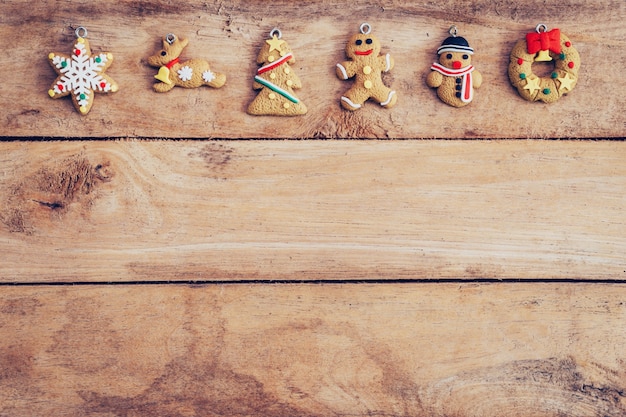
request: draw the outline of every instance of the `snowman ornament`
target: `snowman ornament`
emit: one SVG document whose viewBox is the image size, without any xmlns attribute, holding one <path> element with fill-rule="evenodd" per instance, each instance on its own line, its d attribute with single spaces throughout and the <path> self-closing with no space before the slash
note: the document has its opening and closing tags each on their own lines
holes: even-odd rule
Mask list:
<svg viewBox="0 0 626 417">
<path fill-rule="evenodd" d="M 466 39 L 457 35 L 457 29 L 453 25 L 449 32 L 451 36 L 445 39 L 437 51 L 439 57 L 439 61 L 432 64 L 431 70 L 426 79 L 426 84 L 432 88 L 436 88 L 438 97 L 445 103 L 454 107 L 462 107 L 468 105 L 473 99 L 474 88 L 479 88 L 482 83 L 482 75 L 471 65 L 471 57 L 474 52 Z"/>
</svg>

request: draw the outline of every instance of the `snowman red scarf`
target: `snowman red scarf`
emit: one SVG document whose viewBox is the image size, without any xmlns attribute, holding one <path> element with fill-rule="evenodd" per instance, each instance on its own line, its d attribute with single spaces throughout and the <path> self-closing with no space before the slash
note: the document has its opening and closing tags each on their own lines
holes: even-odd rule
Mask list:
<svg viewBox="0 0 626 417">
<path fill-rule="evenodd" d="M 473 98 L 472 77 L 471 73 L 475 68 L 471 65 L 470 65 L 460 69 L 452 69 L 445 67 L 438 63 L 432 63 L 431 70 L 437 71 L 445 76 L 458 77 L 462 77 L 461 90 L 461 98 L 462 102 L 467 103 L 471 102 Z"/>
</svg>

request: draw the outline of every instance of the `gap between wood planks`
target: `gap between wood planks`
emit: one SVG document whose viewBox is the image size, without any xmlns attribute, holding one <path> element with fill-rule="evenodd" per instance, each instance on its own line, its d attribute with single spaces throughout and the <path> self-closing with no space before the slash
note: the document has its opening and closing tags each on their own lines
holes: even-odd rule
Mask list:
<svg viewBox="0 0 626 417">
<path fill-rule="evenodd" d="M 36 287 L 69 286 L 158 286 L 166 285 L 183 286 L 194 286 L 227 285 L 232 286 L 241 285 L 334 285 L 343 284 L 347 285 L 376 284 L 380 285 L 397 284 L 452 284 L 456 283 L 465 285 L 470 284 L 553 284 L 557 283 L 568 284 L 626 284 L 626 279 L 613 280 L 609 279 L 602 280 L 594 279 L 570 279 L 552 278 L 548 279 L 514 278 L 505 279 L 487 278 L 464 279 L 460 278 L 448 279 L 431 279 L 419 278 L 417 279 L 376 279 L 372 280 L 352 279 L 291 280 L 204 280 L 182 281 L 155 280 L 151 281 L 87 281 L 65 282 L 0 282 L 0 287 Z"/>
<path fill-rule="evenodd" d="M 55 137 L 41 136 L 19 137 L 0 137 L 0 142 L 65 142 L 88 141 L 106 142 L 107 141 L 143 141 L 147 142 L 160 141 L 168 142 L 187 141 L 197 142 L 208 141 L 240 142 L 243 141 L 260 141 L 264 142 L 275 141 L 339 141 L 343 140 L 348 141 L 456 141 L 460 140 L 465 141 L 516 141 L 520 140 L 551 141 L 594 142 L 598 141 L 621 142 L 626 140 L 626 136 L 620 137 L 569 138 L 555 137 L 545 137 L 541 138 L 525 137 L 503 138 L 420 138 L 415 137 L 399 138 L 291 138 L 287 139 L 281 138 L 257 138 L 251 137 L 232 139 L 234 138 L 202 137 L 183 137 L 179 138 L 157 137 L 126 137 L 128 136 L 94 138 L 92 137 Z"/>
</svg>

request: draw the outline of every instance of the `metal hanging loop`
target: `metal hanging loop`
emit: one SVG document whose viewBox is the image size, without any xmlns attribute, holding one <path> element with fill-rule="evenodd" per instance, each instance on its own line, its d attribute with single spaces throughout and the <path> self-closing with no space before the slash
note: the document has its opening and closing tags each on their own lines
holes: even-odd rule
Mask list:
<svg viewBox="0 0 626 417">
<path fill-rule="evenodd" d="M 367 35 L 371 33 L 372 28 L 370 24 L 368 23 L 362 23 L 360 26 L 360 30 L 361 34 Z"/>
<path fill-rule="evenodd" d="M 82 26 L 80 26 L 75 29 L 75 34 L 77 38 L 87 38 L 88 32 L 86 28 Z"/>
<path fill-rule="evenodd" d="M 536 30 L 537 33 L 547 32 L 547 25 L 541 23 L 537 25 L 535 30 Z"/>
<path fill-rule="evenodd" d="M 172 33 L 168 33 L 165 37 L 166 42 L 170 45 L 172 45 L 176 40 L 176 36 Z"/>
<path fill-rule="evenodd" d="M 457 37 L 458 32 L 457 27 L 453 25 L 449 29 L 449 34 L 454 37 Z"/>
<path fill-rule="evenodd" d="M 277 38 L 277 39 L 281 39 L 282 37 L 282 32 L 276 27 L 270 31 L 270 36 L 272 39 L 275 35 Z"/>
</svg>

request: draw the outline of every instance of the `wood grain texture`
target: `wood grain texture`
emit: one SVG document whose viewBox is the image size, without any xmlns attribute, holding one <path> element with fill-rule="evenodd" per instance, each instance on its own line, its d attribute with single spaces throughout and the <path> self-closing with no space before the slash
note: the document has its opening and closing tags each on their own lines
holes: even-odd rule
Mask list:
<svg viewBox="0 0 626 417">
<path fill-rule="evenodd" d="M 626 180 L 626 142 L 538 141 L 127 141 L 107 142 L 12 142 L 2 143 L 0 181 L 0 279 L 5 282 L 201 280 L 267 280 L 483 278 L 548 278 L 625 279 L 626 223 L 624 215 Z"/>
<path fill-rule="evenodd" d="M 157 0 L 89 2 L 0 0 L 0 34 L 7 44 L 0 62 L 0 363 L 0 416 L 189 417 L 222 416 L 601 417 L 626 415 L 625 301 L 626 297 L 626 141 L 578 141 L 626 137 L 626 78 L 620 74 L 626 65 L 626 3 L 622 0 L 525 0 L 455 0 L 450 2 L 231 0 L 195 2 Z M 573 41 L 583 59 L 579 82 L 572 93 L 551 105 L 525 102 L 508 83 L 507 66 L 512 45 L 540 22 L 560 29 Z M 335 64 L 343 60 L 345 41 L 367 21 L 397 64 L 385 80 L 399 92 L 399 105 L 388 111 L 371 104 L 354 114 L 341 110 L 338 97 L 350 87 L 335 77 Z M 116 60 L 107 72 L 121 85 L 119 93 L 98 96 L 88 117 L 79 116 L 69 100 L 52 101 L 46 93 L 56 75 L 45 60 L 51 51 L 69 52 L 78 25 L 87 26 L 93 51 L 112 51 Z M 310 112 L 299 118 L 252 117 L 244 111 L 255 95 L 252 86 L 256 54 L 270 30 L 277 25 L 294 50 L 303 87 L 298 93 Z M 477 51 L 473 63 L 485 79 L 471 106 L 458 110 L 441 103 L 424 82 L 437 49 L 453 23 Z M 224 88 L 152 92 L 155 70 L 145 63 L 168 31 L 191 39 L 183 58 L 203 58 L 229 78 Z M 484 285 L 483 277 L 507 281 Z M 70 138 L 66 141 L 35 141 L 31 139 Z M 510 140 L 564 138 L 569 141 Z M 315 140 L 388 138 L 393 140 Z M 301 141 L 236 139 L 313 139 Z"/>
<path fill-rule="evenodd" d="M 115 416 L 277 416 L 545 417 L 600 417 L 626 415 L 626 335 L 618 329 L 626 318 L 626 286 L 568 285 L 553 284 L 429 285 L 364 285 L 244 285 L 224 286 L 6 287 L 0 288 L 0 415 Z"/>
<path fill-rule="evenodd" d="M 33 137 L 300 138 L 580 138 L 623 137 L 626 130 L 626 82 L 621 73 L 626 64 L 626 29 L 623 23 L 626 6 L 622 0 L 525 1 L 457 0 L 450 2 L 356 1 L 245 1 L 173 2 L 156 0 L 92 2 L 43 1 L 25 7 L 22 0 L 8 0 L 0 3 L 0 37 L 12 40 L 0 64 L 0 106 L 3 110 L 0 123 L 6 136 Z M 576 45 L 583 62 L 579 83 L 570 95 L 551 105 L 525 102 L 509 84 L 507 74 L 509 52 L 517 40 L 539 23 L 562 29 Z M 343 60 L 345 43 L 364 20 L 370 23 L 383 44 L 383 51 L 393 54 L 397 65 L 386 80 L 400 93 L 397 107 L 388 111 L 371 104 L 356 113 L 344 112 L 339 105 L 339 98 L 349 85 L 335 78 L 335 64 Z M 90 114 L 84 118 L 74 111 L 69 100 L 53 101 L 45 94 L 56 76 L 45 60 L 50 51 L 68 51 L 75 36 L 69 26 L 86 25 L 94 51 L 112 51 L 116 60 L 107 72 L 121 85 L 119 93 L 98 97 Z M 279 25 L 299 61 L 294 68 L 304 84 L 298 95 L 310 109 L 308 115 L 297 118 L 254 117 L 244 114 L 248 104 L 255 96 L 252 86 L 257 51 L 271 29 Z M 483 75 L 484 83 L 470 107 L 460 110 L 444 105 L 424 83 L 436 51 L 453 23 L 477 51 L 473 62 Z M 169 31 L 191 39 L 183 56 L 204 58 L 229 78 L 223 89 L 174 90 L 163 96 L 151 91 L 155 69 L 146 65 L 146 58 L 159 48 L 160 39 Z"/>
</svg>

